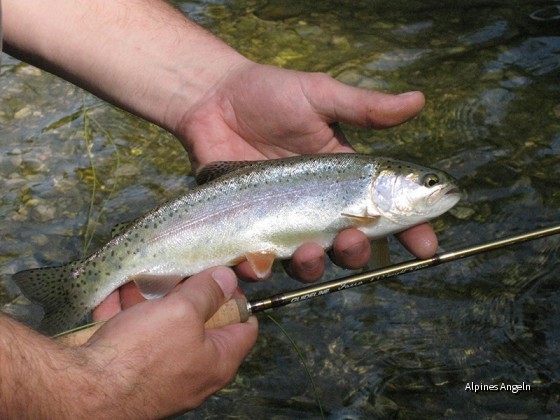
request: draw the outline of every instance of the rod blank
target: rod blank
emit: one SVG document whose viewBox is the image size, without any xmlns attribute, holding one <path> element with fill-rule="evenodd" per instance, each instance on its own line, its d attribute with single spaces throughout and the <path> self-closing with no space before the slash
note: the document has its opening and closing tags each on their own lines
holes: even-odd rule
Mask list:
<svg viewBox="0 0 560 420">
<path fill-rule="evenodd" d="M 560 225 L 557 225 L 473 246 L 459 250 L 438 254 L 431 258 L 411 260 L 377 270 L 354 275 L 285 293 L 278 294 L 264 299 L 248 302 L 247 306 L 250 313 L 256 313 L 269 309 L 329 294 L 335 292 L 379 281 L 384 279 L 434 266 L 517 244 L 560 233 Z"/>
</svg>

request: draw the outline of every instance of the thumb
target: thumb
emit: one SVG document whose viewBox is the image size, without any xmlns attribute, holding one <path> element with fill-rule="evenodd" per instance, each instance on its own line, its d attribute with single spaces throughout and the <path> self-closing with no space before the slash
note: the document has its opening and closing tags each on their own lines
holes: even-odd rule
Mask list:
<svg viewBox="0 0 560 420">
<path fill-rule="evenodd" d="M 315 83 L 302 84 L 306 95 L 314 109 L 325 118 L 327 123 L 340 122 L 370 128 L 388 128 L 402 123 L 413 117 L 421 111 L 425 103 L 424 95 L 420 92 L 409 92 L 399 95 L 387 94 L 354 87 L 343 83 L 323 74 L 311 74 L 310 77 L 316 77 Z"/>
<path fill-rule="evenodd" d="M 188 279 L 176 289 L 174 293 L 178 293 L 192 304 L 196 312 L 206 321 L 211 318 L 222 305 L 232 297 L 237 288 L 237 279 L 233 271 L 226 267 L 216 267 L 204 271 L 193 276 Z"/>
<path fill-rule="evenodd" d="M 189 299 L 197 314 L 204 315 L 204 322 L 208 321 L 224 303 L 230 299 L 237 290 L 237 277 L 231 269 L 226 267 L 216 267 L 202 272 L 190 278 L 176 292 L 184 294 L 184 298 Z M 219 328 L 205 329 L 204 334 L 207 339 L 208 351 L 217 351 L 220 356 L 216 359 L 216 368 L 220 368 L 231 379 L 240 365 L 256 342 L 258 331 L 258 323 L 255 317 L 250 317 L 247 322 L 234 324 Z"/>
</svg>

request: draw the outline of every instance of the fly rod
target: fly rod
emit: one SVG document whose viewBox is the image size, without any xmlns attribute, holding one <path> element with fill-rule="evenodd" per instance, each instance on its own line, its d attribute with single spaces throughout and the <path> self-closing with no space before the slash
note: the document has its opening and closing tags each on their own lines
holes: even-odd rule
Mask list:
<svg viewBox="0 0 560 420">
<path fill-rule="evenodd" d="M 416 259 L 389 266 L 376 270 L 349 276 L 287 292 L 274 295 L 267 298 L 249 301 L 244 298 L 233 299 L 224 304 L 212 318 L 204 325 L 208 328 L 215 328 L 239 322 L 244 322 L 253 314 L 269 309 L 287 305 L 355 287 L 375 282 L 399 275 L 431 267 L 513 245 L 560 233 L 560 224 L 537 230 L 453 251 L 442 253 L 426 259 Z M 101 322 L 82 330 L 61 336 L 59 340 L 71 345 L 83 345 L 103 323 Z"/>
<path fill-rule="evenodd" d="M 430 258 L 411 260 L 372 271 L 353 275 L 292 291 L 275 295 L 264 299 L 247 302 L 247 311 L 251 314 L 305 300 L 343 290 L 379 281 L 384 279 L 453 261 L 516 244 L 560 233 L 560 225 L 557 225 L 510 237 L 454 251 L 438 254 Z"/>
</svg>

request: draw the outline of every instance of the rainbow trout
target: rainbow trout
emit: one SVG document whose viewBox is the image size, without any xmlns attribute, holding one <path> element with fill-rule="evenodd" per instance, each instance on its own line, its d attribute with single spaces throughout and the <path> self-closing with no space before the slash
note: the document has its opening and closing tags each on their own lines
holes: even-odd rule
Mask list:
<svg viewBox="0 0 560 420">
<path fill-rule="evenodd" d="M 208 182 L 196 187 L 180 197 L 152 210 L 123 229 L 99 250 L 88 257 L 57 267 L 33 269 L 17 273 L 12 277 L 25 296 L 43 307 L 45 314 L 39 330 L 51 334 L 77 326 L 114 290 L 132 280 L 146 298 L 153 298 L 165 295 L 183 279 L 207 268 L 219 265 L 234 265 L 246 259 L 259 276 L 264 277 L 269 271 L 274 260 L 289 258 L 301 243 L 313 241 L 326 248 L 330 247 L 337 233 L 346 228 L 357 228 L 373 239 L 404 230 L 444 213 L 459 201 L 460 193 L 451 177 L 440 171 L 405 162 L 356 154 L 327 154 L 295 157 L 275 160 L 251 162 L 221 162 L 210 165 L 201 171 L 197 178 Z"/>
</svg>

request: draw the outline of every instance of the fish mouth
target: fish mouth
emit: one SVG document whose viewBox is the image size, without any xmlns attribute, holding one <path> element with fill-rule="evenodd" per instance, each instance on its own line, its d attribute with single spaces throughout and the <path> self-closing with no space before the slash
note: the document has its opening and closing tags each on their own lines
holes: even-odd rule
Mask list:
<svg viewBox="0 0 560 420">
<path fill-rule="evenodd" d="M 463 195 L 463 194 L 458 187 L 454 186 L 450 186 L 448 187 L 443 189 L 442 191 L 442 195 L 458 195 L 462 197 Z"/>
<path fill-rule="evenodd" d="M 464 197 L 463 193 L 456 185 L 451 185 L 443 189 L 442 194 L 442 201 L 446 203 L 450 208 L 454 206 Z"/>
<path fill-rule="evenodd" d="M 453 185 L 446 185 L 448 186 L 443 186 L 436 191 L 431 194 L 427 202 L 431 205 L 435 204 L 436 202 L 444 200 L 446 202 L 453 201 L 453 205 L 460 200 L 463 196 L 463 194 L 457 186 Z"/>
</svg>

